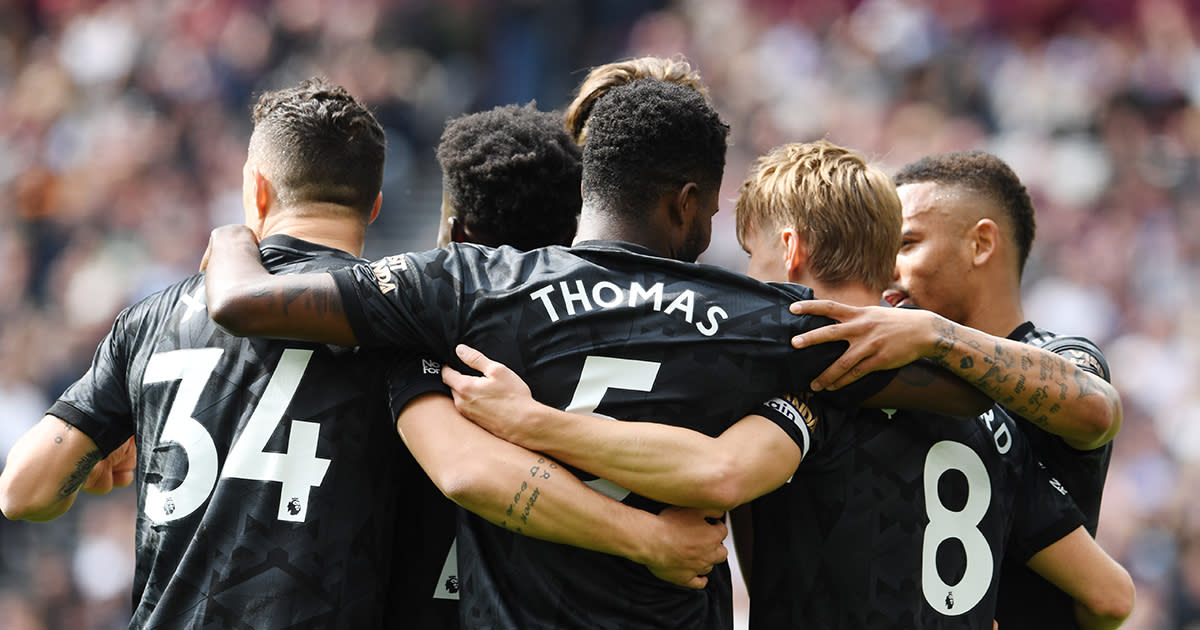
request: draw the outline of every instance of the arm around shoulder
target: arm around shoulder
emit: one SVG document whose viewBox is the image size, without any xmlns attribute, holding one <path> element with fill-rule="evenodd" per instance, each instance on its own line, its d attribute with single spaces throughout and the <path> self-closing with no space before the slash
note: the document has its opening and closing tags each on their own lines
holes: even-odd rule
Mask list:
<svg viewBox="0 0 1200 630">
<path fill-rule="evenodd" d="M 319 342 L 351 346 L 358 343 L 346 317 L 338 289 L 331 275 L 327 273 L 272 275 L 263 267 L 259 250 L 252 232 L 244 226 L 231 225 L 217 228 L 212 233 L 204 267 L 208 313 L 213 321 L 232 334 L 239 336 L 257 336 Z"/>
</svg>

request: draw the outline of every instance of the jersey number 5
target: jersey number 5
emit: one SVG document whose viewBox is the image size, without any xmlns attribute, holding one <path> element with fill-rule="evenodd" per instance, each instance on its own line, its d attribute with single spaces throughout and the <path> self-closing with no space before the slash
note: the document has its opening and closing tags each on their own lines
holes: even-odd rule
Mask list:
<svg viewBox="0 0 1200 630">
<path fill-rule="evenodd" d="M 302 523 L 305 519 L 310 488 L 321 484 L 331 460 L 316 456 L 320 424 L 293 419 L 286 453 L 266 452 L 267 444 L 292 399 L 312 355 L 312 350 L 286 349 L 246 425 L 234 440 L 220 477 L 282 482 L 277 519 Z M 179 380 L 180 384 L 162 430 L 158 447 L 171 442 L 183 449 L 187 458 L 187 473 L 177 487 L 167 490 L 156 484 L 148 485 L 144 512 L 155 522 L 164 523 L 188 516 L 205 502 L 216 484 L 218 455 L 214 441 L 204 425 L 192 417 L 202 392 L 224 351 L 218 347 L 157 353 L 150 358 L 143 379 L 143 385 Z"/>
</svg>

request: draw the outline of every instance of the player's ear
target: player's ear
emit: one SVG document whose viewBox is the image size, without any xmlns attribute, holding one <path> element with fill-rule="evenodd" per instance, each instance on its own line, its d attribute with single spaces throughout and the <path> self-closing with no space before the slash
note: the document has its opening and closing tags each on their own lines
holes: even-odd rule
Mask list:
<svg viewBox="0 0 1200 630">
<path fill-rule="evenodd" d="M 382 191 L 377 196 L 374 202 L 371 213 L 368 220 L 368 225 L 374 222 L 377 218 L 379 214 L 381 208 L 382 196 Z"/>
<path fill-rule="evenodd" d="M 787 228 L 780 233 L 779 237 L 783 242 L 784 263 L 787 271 L 789 282 L 795 282 L 803 275 L 807 265 L 807 246 L 803 237 L 793 228 Z"/>
<path fill-rule="evenodd" d="M 261 220 L 265 218 L 270 207 L 273 194 L 271 183 L 259 168 L 254 168 L 252 172 L 253 190 L 253 194 L 254 202 L 258 217 Z"/>
<path fill-rule="evenodd" d="M 977 267 L 985 264 L 996 254 L 1000 241 L 1000 230 L 995 221 L 989 218 L 979 220 L 969 231 L 972 260 Z"/>
<path fill-rule="evenodd" d="M 688 182 L 677 190 L 671 205 L 671 217 L 672 223 L 682 226 L 689 226 L 699 211 L 700 206 L 699 189 L 696 183 Z"/>
</svg>

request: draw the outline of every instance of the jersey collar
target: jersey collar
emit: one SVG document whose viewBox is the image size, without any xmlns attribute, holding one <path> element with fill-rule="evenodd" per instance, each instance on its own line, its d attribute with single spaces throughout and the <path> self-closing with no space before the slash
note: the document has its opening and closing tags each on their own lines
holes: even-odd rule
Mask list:
<svg viewBox="0 0 1200 630">
<path fill-rule="evenodd" d="M 650 248 L 644 246 L 622 241 L 610 240 L 589 240 L 576 243 L 571 248 L 576 249 L 603 250 L 620 250 L 640 254 L 664 258 L 664 256 Z"/>
</svg>

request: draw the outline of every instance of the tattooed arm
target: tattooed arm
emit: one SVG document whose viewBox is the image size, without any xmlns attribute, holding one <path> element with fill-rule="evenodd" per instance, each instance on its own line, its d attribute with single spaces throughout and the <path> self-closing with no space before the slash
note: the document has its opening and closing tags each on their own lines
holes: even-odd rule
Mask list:
<svg viewBox="0 0 1200 630">
<path fill-rule="evenodd" d="M 793 304 L 792 312 L 827 316 L 841 322 L 805 333 L 792 341 L 796 348 L 834 340 L 848 340 L 852 345 L 828 370 L 817 378 L 817 383 L 828 389 L 844 386 L 870 372 L 906 364 L 923 357 L 959 376 L 992 399 L 1081 450 L 1095 449 L 1112 440 L 1122 426 L 1122 404 L 1113 385 L 1063 356 L 1014 340 L 998 337 L 955 323 L 929 311 L 880 307 L 851 307 L 828 301 L 815 300 Z"/>
<path fill-rule="evenodd" d="M 58 517 L 69 509 L 97 463 L 101 461 L 101 453 L 91 438 L 71 425 L 52 415 L 47 415 L 17 441 L 9 453 L 3 470 L 0 474 L 0 510 L 10 520 L 46 521 Z M 113 485 L 128 485 L 133 476 L 122 474 Z"/>
<path fill-rule="evenodd" d="M 722 542 L 728 532 L 724 523 L 705 520 L 721 516 L 721 511 L 668 508 L 657 515 L 622 504 L 585 486 L 576 476 L 546 457 L 495 437 L 459 414 L 450 398 L 438 392 L 412 399 L 399 414 L 397 428 L 406 445 L 437 487 L 451 500 L 487 520 L 514 533 L 620 556 L 644 565 L 661 579 L 692 588 L 704 588 L 713 565 L 725 560 L 727 552 Z"/>
<path fill-rule="evenodd" d="M 216 228 L 212 233 L 204 262 L 207 301 L 210 317 L 234 335 L 293 339 L 349 346 L 357 345 L 357 340 L 349 324 L 339 293 L 332 277 L 325 273 L 272 275 L 263 266 L 253 233 L 246 226 L 233 225 Z"/>
<path fill-rule="evenodd" d="M 540 403 L 533 398 L 526 384 L 509 368 L 462 344 L 455 349 L 462 362 L 482 373 L 480 377 L 466 375 L 448 366 L 443 367 L 442 380 L 453 389 L 455 405 L 467 418 L 502 439 L 551 456 L 639 494 L 664 503 L 726 511 L 779 487 L 794 473 L 803 455 L 802 447 L 775 422 L 757 413 L 743 417 L 715 438 L 687 428 L 651 422 L 625 422 L 567 412 Z"/>
</svg>

